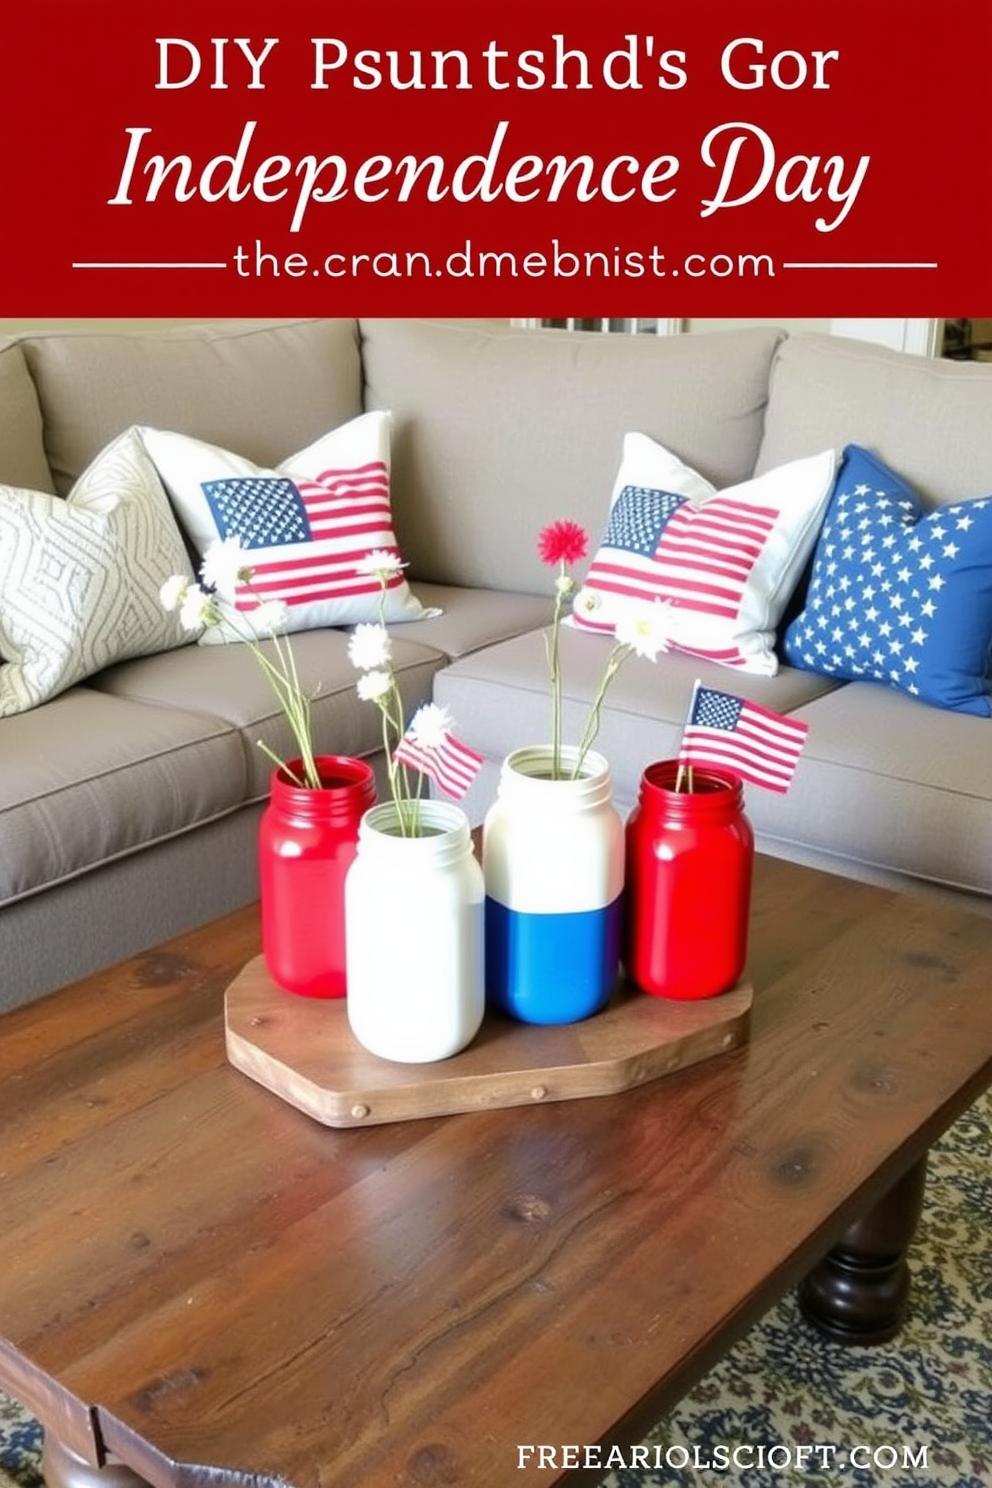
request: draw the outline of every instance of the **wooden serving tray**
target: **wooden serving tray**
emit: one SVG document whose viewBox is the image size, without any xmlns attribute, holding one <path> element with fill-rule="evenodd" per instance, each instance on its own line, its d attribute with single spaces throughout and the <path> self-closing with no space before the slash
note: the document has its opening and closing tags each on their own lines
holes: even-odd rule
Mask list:
<svg viewBox="0 0 992 1488">
<path fill-rule="evenodd" d="M 604 1011 L 580 1023 L 548 1027 L 523 1024 L 490 1012 L 470 1047 L 448 1060 L 427 1064 L 403 1064 L 381 1059 L 365 1050 L 351 1034 L 344 999 L 308 999 L 285 992 L 271 980 L 261 955 L 250 961 L 227 989 L 225 1004 L 226 1051 L 231 1065 L 326 1126 L 353 1127 L 479 1110 L 618 1093 L 741 1045 L 747 1038 L 753 989 L 746 982 L 718 997 L 697 1001 L 666 1001 L 630 989 L 619 992 Z"/>
</svg>

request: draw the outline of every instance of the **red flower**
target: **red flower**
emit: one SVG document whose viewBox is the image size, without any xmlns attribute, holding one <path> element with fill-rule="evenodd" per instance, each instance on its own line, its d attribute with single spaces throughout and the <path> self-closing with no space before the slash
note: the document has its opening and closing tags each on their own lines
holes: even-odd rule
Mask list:
<svg viewBox="0 0 992 1488">
<path fill-rule="evenodd" d="M 579 561 L 586 555 L 588 544 L 588 536 L 585 530 L 576 522 L 569 520 L 557 520 L 543 529 L 538 536 L 538 549 L 541 560 L 548 566 L 569 565 Z"/>
</svg>

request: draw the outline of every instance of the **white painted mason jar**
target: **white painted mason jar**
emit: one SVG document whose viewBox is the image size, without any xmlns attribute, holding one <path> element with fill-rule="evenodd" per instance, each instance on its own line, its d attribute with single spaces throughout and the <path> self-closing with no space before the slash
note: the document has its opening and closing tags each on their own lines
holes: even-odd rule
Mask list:
<svg viewBox="0 0 992 1488">
<path fill-rule="evenodd" d="M 579 1021 L 603 1009 L 619 979 L 624 862 L 623 823 L 613 804 L 610 769 L 603 755 L 588 751 L 577 779 L 568 778 L 578 759 L 577 747 L 562 748 L 562 779 L 551 779 L 551 746 L 534 746 L 513 751 L 503 763 L 497 798 L 486 817 L 483 836 L 483 866 L 486 890 L 486 987 L 489 1003 L 523 1022 L 548 1025 Z"/>
<path fill-rule="evenodd" d="M 484 887 L 481 868 L 474 856 L 466 813 L 451 803 L 425 800 L 419 804 L 422 836 L 401 837 L 394 804 L 386 801 L 366 811 L 360 823 L 356 856 L 345 879 L 347 1014 L 353 1035 L 368 1051 L 382 1058 L 406 1064 L 444 1060 L 465 1048 L 477 1034 L 484 1016 Z"/>
</svg>

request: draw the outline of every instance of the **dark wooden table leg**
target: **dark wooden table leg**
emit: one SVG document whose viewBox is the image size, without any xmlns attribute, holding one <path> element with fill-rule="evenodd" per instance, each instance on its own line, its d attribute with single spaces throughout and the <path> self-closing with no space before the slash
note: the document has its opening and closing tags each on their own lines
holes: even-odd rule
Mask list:
<svg viewBox="0 0 992 1488">
<path fill-rule="evenodd" d="M 909 1290 L 909 1270 L 906 1257 L 923 1208 L 927 1161 L 925 1156 L 906 1173 L 874 1208 L 848 1228 L 837 1243 L 799 1285 L 798 1298 L 802 1315 L 831 1340 L 846 1344 L 877 1344 L 893 1337 L 901 1325 Z"/>
<path fill-rule="evenodd" d="M 148 1488 L 145 1480 L 132 1470 L 112 1457 L 102 1466 L 94 1466 L 60 1440 L 47 1428 L 44 1437 L 41 1467 L 46 1488 Z"/>
</svg>

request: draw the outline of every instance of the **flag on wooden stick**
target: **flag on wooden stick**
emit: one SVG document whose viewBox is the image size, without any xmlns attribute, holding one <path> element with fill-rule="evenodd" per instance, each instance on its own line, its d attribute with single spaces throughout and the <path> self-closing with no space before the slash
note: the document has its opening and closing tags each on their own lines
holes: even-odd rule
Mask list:
<svg viewBox="0 0 992 1488">
<path fill-rule="evenodd" d="M 727 770 L 742 779 L 780 793 L 788 790 L 808 732 L 808 723 L 780 715 L 765 707 L 719 690 L 704 687 L 697 681 L 678 757 L 680 766 L 709 765 Z"/>
<path fill-rule="evenodd" d="M 399 741 L 394 752 L 395 760 L 428 776 L 450 796 L 459 799 L 465 795 L 484 763 L 484 756 L 458 739 L 449 731 L 450 721 L 445 710 L 433 704 L 426 704 L 419 709 L 411 724 Z"/>
</svg>

